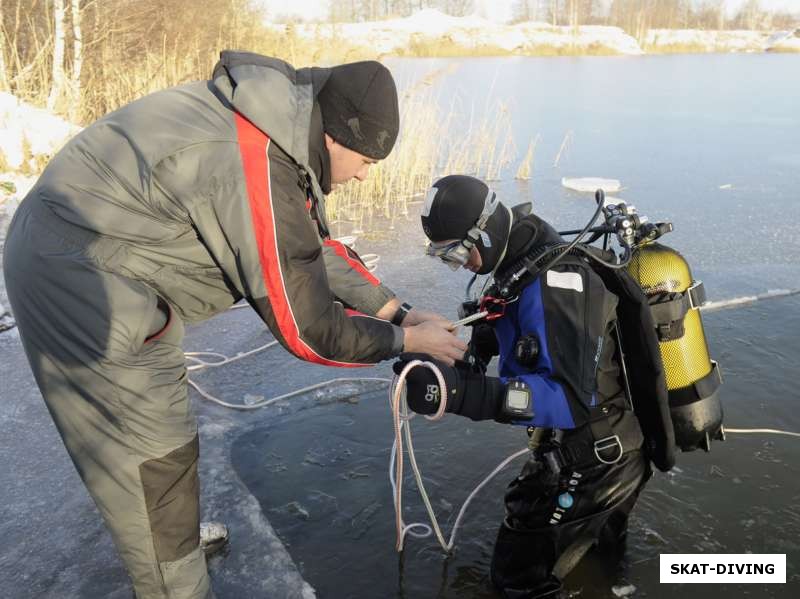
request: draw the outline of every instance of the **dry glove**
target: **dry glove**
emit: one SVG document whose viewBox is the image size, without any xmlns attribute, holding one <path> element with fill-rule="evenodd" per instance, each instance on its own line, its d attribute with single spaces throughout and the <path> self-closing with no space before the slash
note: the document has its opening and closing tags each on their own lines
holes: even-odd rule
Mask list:
<svg viewBox="0 0 800 599">
<path fill-rule="evenodd" d="M 466 362 L 456 362 L 456 367 L 450 367 L 423 354 L 403 353 L 393 366 L 394 373 L 399 374 L 408 363 L 416 359 L 432 362 L 442 373 L 447 389 L 447 400 L 446 411 L 468 417 L 473 420 L 495 419 L 498 414 L 505 390 L 505 386 L 497 377 L 488 377 L 483 374 L 474 372 Z M 441 397 L 438 379 L 432 371 L 424 366 L 418 365 L 409 371 L 406 379 L 407 401 L 410 408 L 415 412 L 422 414 L 432 414 L 437 411 Z"/>
</svg>

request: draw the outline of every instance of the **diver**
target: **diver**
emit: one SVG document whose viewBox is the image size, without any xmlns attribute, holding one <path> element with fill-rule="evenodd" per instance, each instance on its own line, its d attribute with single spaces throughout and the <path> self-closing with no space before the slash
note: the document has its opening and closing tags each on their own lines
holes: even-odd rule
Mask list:
<svg viewBox="0 0 800 599">
<path fill-rule="evenodd" d="M 644 451 L 644 434 L 627 394 L 617 326 L 618 295 L 610 291 L 591 261 L 577 253 L 565 253 L 554 266 L 520 279 L 511 298 L 485 297 L 480 309 L 487 308 L 492 318 L 475 324 L 467 355 L 453 367 L 435 361 L 447 384 L 446 411 L 475 419 L 527 426 L 531 453 L 520 474 L 509 484 L 505 497 L 505 517 L 499 529 L 491 565 L 491 581 L 506 597 L 523 598 L 555 597 L 559 594 L 562 579 L 593 545 L 623 550 L 628 516 L 651 473 L 650 460 L 665 470 L 673 465 L 659 463 L 656 451 Z M 508 208 L 484 182 L 469 176 L 451 175 L 438 180 L 428 192 L 422 211 L 422 227 L 430 242 L 427 252 L 456 270 L 462 267 L 500 282 L 522 261 L 564 241 L 554 228 L 531 212 L 530 203 Z M 441 394 L 432 371 L 416 366 L 407 376 L 407 403 L 413 411 L 424 414 L 436 412 Z M 486 375 L 487 363 L 499 353 L 498 377 Z M 404 353 L 394 367 L 396 374 L 412 359 L 425 356 Z"/>
</svg>

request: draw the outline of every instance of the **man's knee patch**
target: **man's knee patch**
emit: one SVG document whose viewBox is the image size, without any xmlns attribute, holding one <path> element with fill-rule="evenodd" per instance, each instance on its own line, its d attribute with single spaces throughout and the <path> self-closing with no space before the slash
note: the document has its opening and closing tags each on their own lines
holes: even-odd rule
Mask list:
<svg viewBox="0 0 800 599">
<path fill-rule="evenodd" d="M 157 558 L 159 562 L 172 562 L 186 556 L 199 546 L 199 484 L 198 473 L 199 439 L 197 434 L 190 442 L 161 458 L 146 461 L 138 467 L 143 487 L 146 505 Z"/>
</svg>

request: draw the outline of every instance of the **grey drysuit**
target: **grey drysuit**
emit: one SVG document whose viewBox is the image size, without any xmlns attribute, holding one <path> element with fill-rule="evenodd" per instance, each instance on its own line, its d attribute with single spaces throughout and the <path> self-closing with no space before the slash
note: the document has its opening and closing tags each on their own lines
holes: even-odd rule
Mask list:
<svg viewBox="0 0 800 599">
<path fill-rule="evenodd" d="M 295 69 L 281 61 L 250 54 L 225 52 L 211 80 L 184 85 L 149 95 L 104 117 L 73 138 L 51 162 L 19 208 L 8 232 L 3 265 L 11 304 L 33 373 L 70 456 L 108 525 L 140 599 L 212 597 L 203 554 L 198 547 L 198 441 L 195 417 L 188 399 L 182 342 L 184 323 L 207 319 L 244 297 L 287 349 L 302 359 L 339 367 L 372 363 L 398 355 L 403 343 L 402 330 L 373 316 L 394 295 L 367 271 L 354 253 L 326 237 L 319 161 L 313 169 L 309 148 L 322 143 L 321 121 L 314 98 L 328 76 L 328 69 Z"/>
</svg>

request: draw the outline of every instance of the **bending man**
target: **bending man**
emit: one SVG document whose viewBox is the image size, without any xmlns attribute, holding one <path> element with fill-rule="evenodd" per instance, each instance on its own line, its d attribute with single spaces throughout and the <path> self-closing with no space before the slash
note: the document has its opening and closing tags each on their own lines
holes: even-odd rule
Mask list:
<svg viewBox="0 0 800 599">
<path fill-rule="evenodd" d="M 185 323 L 205 320 L 245 298 L 285 348 L 303 360 L 339 367 L 366 365 L 397 356 L 402 349 L 427 352 L 449 363 L 467 346 L 446 330 L 444 319 L 405 306 L 367 270 L 353 251 L 330 239 L 325 221 L 324 196 L 337 184 L 366 178 L 370 166 L 390 153 L 398 133 L 397 93 L 390 72 L 376 61 L 298 70 L 279 60 L 246 53 L 224 52 L 211 80 L 184 85 L 144 97 L 100 119 L 71 140 L 52 161 L 17 211 L 6 239 L 4 267 L 10 301 L 35 378 L 70 456 L 105 520 L 140 599 L 206 598 L 212 596 L 204 556 L 199 547 L 198 444 L 196 421 L 188 399 L 182 341 Z"/>
</svg>

